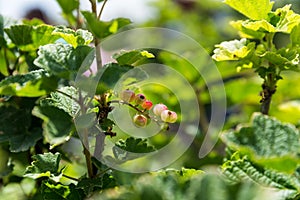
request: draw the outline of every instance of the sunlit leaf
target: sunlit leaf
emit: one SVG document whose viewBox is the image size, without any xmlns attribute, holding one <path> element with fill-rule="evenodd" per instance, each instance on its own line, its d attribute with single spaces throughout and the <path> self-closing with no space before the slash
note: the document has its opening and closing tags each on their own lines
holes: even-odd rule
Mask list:
<svg viewBox="0 0 300 200">
<path fill-rule="evenodd" d="M 274 13 L 275 15 L 280 16 L 278 23 L 277 22 L 276 27 L 279 33 L 280 32 L 291 33 L 291 32 L 295 26 L 296 27 L 300 22 L 300 15 L 295 13 L 293 12 L 295 11 L 290 10 L 291 4 L 290 4 L 288 5 L 287 5 L 282 8 L 278 8 Z"/>
<path fill-rule="evenodd" d="M 79 45 L 88 45 L 93 39 L 93 37 L 91 33 L 87 31 L 82 29 L 78 29 L 75 31 L 72 29 L 64 27 L 58 27 L 51 33 L 54 35 L 58 36 L 62 38 L 68 43 L 70 44 L 75 48 Z"/>
<path fill-rule="evenodd" d="M 154 56 L 153 54 L 148 52 L 144 50 L 142 51 L 138 50 L 134 50 L 132 51 L 122 51 L 119 53 L 113 55 L 113 58 L 119 63 L 117 64 L 123 65 L 127 65 L 136 66 L 141 65 L 147 62 L 148 59 L 153 58 L 154 58 Z"/>
<path fill-rule="evenodd" d="M 272 9 L 274 2 L 272 2 L 269 0 L 225 0 L 225 3 L 232 7 L 233 8 L 247 17 L 253 20 L 257 20 L 266 19 L 268 16 L 268 14 Z"/>
<path fill-rule="evenodd" d="M 10 28 L 5 28 L 5 31 L 14 44 L 19 47 L 22 51 L 34 51 L 39 48 L 39 46 L 51 43 L 54 43 L 58 38 L 58 36 L 52 35 L 52 31 L 55 29 L 53 26 L 44 24 L 33 26 L 25 24 L 21 25 L 15 25 L 8 27 Z"/>
</svg>

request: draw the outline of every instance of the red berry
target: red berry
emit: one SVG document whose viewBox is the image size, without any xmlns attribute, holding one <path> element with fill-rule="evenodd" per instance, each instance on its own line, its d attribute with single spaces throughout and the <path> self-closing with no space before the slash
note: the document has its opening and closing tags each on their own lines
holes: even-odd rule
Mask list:
<svg viewBox="0 0 300 200">
<path fill-rule="evenodd" d="M 144 115 L 138 114 L 137 114 L 133 117 L 133 121 L 136 126 L 141 128 L 146 126 L 147 124 L 147 119 Z"/>
<path fill-rule="evenodd" d="M 143 106 L 141 107 L 147 110 L 150 110 L 153 106 L 153 104 L 150 100 L 145 100 L 142 104 L 141 106 Z"/>
</svg>

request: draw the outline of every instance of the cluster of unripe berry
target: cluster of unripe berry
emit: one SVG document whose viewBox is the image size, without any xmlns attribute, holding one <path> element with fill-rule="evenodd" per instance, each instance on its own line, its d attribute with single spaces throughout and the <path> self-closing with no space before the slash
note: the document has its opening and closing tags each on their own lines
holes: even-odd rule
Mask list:
<svg viewBox="0 0 300 200">
<path fill-rule="evenodd" d="M 160 118 L 161 121 L 168 123 L 175 123 L 177 119 L 177 115 L 176 112 L 168 110 L 167 106 L 161 103 L 157 104 L 153 106 L 153 102 L 147 99 L 146 99 L 145 95 L 141 94 L 135 94 L 135 92 L 131 90 L 127 89 L 128 90 L 124 90 L 120 93 L 120 97 L 124 102 L 132 104 L 137 108 L 139 107 L 143 109 L 143 111 L 138 113 L 133 117 L 133 121 L 136 126 L 139 127 L 145 127 L 147 124 L 149 116 L 147 111 L 150 111 L 153 107 L 153 114 Z"/>
</svg>

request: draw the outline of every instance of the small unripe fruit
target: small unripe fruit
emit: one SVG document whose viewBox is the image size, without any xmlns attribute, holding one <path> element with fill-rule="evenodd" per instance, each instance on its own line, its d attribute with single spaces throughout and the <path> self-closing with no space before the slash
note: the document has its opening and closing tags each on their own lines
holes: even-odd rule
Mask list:
<svg viewBox="0 0 300 200">
<path fill-rule="evenodd" d="M 135 100 L 135 93 L 131 90 L 127 89 L 127 90 L 122 91 L 120 95 L 120 97 L 123 101 L 128 102 L 133 102 L 131 101 Z"/>
<path fill-rule="evenodd" d="M 133 121 L 136 126 L 141 128 L 146 126 L 147 124 L 147 119 L 144 115 L 138 114 L 137 114 L 133 117 Z"/>
<path fill-rule="evenodd" d="M 160 116 L 163 111 L 168 109 L 166 105 L 159 103 L 161 104 L 156 104 L 153 109 L 154 114 L 158 116 Z"/>
<path fill-rule="evenodd" d="M 168 110 L 164 110 L 163 112 L 162 110 L 161 117 L 162 121 L 170 123 L 175 123 L 177 119 L 177 114 L 175 112 Z"/>
<path fill-rule="evenodd" d="M 142 94 L 137 94 L 135 97 L 135 102 L 137 105 L 141 105 L 145 100 L 146 102 L 146 97 Z"/>
<path fill-rule="evenodd" d="M 153 104 L 150 100 L 145 100 L 142 104 L 141 106 L 143 106 L 141 107 L 147 110 L 150 110 L 153 106 Z"/>
</svg>

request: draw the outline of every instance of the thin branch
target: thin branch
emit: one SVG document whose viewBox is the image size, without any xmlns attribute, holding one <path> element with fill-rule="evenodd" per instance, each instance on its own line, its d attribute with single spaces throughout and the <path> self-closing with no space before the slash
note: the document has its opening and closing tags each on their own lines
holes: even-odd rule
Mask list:
<svg viewBox="0 0 300 200">
<path fill-rule="evenodd" d="M 91 6 L 92 12 L 96 14 L 97 12 L 97 7 L 96 0 L 89 0 L 91 4 Z"/>
<path fill-rule="evenodd" d="M 63 174 L 62 175 L 62 176 L 69 179 L 74 181 L 79 182 L 79 179 L 73 177 Z"/>
<path fill-rule="evenodd" d="M 97 18 L 98 18 L 99 21 L 101 17 L 105 6 L 108 0 L 104 0 L 104 1 L 101 8 Z"/>
<path fill-rule="evenodd" d="M 127 102 L 118 100 L 111 100 L 113 101 L 109 101 L 108 104 L 110 103 L 114 103 L 123 104 L 128 106 L 134 109 L 148 118 L 151 119 L 151 117 L 146 113 L 135 106 Z"/>
<path fill-rule="evenodd" d="M 108 171 L 112 169 L 109 167 L 105 169 L 96 175 L 95 177 L 99 177 L 106 173 Z"/>
</svg>

